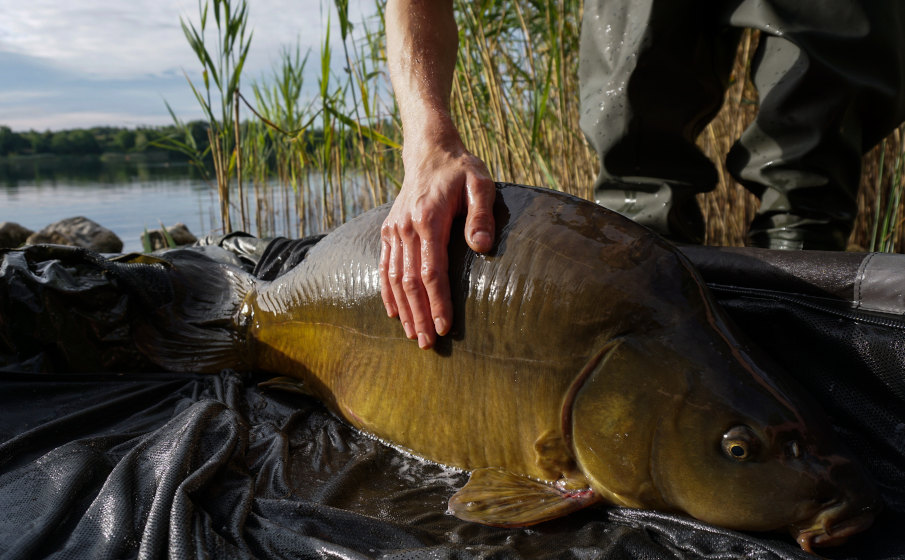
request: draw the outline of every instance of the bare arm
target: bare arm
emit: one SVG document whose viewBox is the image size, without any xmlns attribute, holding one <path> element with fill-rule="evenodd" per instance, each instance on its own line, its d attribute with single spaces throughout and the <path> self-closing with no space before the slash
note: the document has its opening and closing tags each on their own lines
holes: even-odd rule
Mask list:
<svg viewBox="0 0 905 560">
<path fill-rule="evenodd" d="M 467 243 L 474 251 L 485 252 L 492 247 L 494 226 L 492 212 L 495 189 L 485 164 L 465 148 L 450 115 L 450 96 L 458 39 L 451 0 L 389 0 L 386 9 L 387 52 L 391 78 L 401 114 L 404 135 L 403 162 L 405 173 L 402 188 L 381 230 L 380 284 L 382 296 L 388 315 L 400 317 L 408 339 L 418 338 L 419 347 L 430 348 L 438 335 L 446 334 L 452 323 L 447 249 L 452 221 L 457 214 L 466 213 L 465 235 Z"/>
</svg>

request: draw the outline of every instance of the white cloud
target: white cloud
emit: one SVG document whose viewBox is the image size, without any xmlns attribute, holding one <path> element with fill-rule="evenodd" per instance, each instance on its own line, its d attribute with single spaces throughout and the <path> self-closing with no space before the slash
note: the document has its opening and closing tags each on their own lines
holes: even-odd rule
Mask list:
<svg viewBox="0 0 905 560">
<path fill-rule="evenodd" d="M 62 67 L 104 78 L 126 78 L 164 73 L 183 68 L 193 68 L 199 64 L 187 43 L 179 23 L 180 17 L 199 26 L 198 4 L 184 0 L 30 0 L 0 0 L 0 50 L 22 54 L 51 61 Z M 267 69 L 278 54 L 281 45 L 293 45 L 299 39 L 304 47 L 317 48 L 323 38 L 326 21 L 325 10 L 332 7 L 330 0 L 250 0 L 248 29 L 254 33 L 248 64 L 253 74 Z M 215 30 L 212 13 L 208 18 L 208 37 L 213 44 Z"/>
<path fill-rule="evenodd" d="M 190 60 L 181 50 L 178 41 L 178 25 L 161 26 L 163 13 L 178 18 L 166 2 L 162 2 L 161 9 L 148 12 L 146 19 L 139 20 L 135 17 L 144 9 L 141 2 L 60 2 L 45 0 L 34 0 L 28 3 L 3 0 L 0 4 L 4 17 L 0 27 L 0 47 L 7 51 L 26 55 L 51 62 L 63 68 L 104 77 L 137 75 L 145 72 L 154 73 L 161 70 L 161 65 L 184 64 Z M 133 15 L 123 9 L 136 10 Z"/>
<path fill-rule="evenodd" d="M 27 90 L 5 91 L 0 92 L 0 109 L 5 105 L 14 105 L 22 107 L 22 100 L 27 99 L 33 102 L 45 99 L 51 99 L 56 96 L 55 92 L 49 91 L 45 89 L 35 89 L 33 90 Z M 1 118 L 0 122 L 4 122 Z"/>
<path fill-rule="evenodd" d="M 72 111 L 74 112 L 36 113 L 27 116 L 9 118 L 2 123 L 16 131 L 33 130 L 41 131 L 48 130 L 60 130 L 82 128 L 90 128 L 96 126 L 108 126 L 134 128 L 141 126 L 158 126 L 171 124 L 172 120 L 167 114 L 137 115 L 133 112 Z"/>
<path fill-rule="evenodd" d="M 0 71 L 6 76 L 0 84 L 0 123 L 18 128 L 61 128 L 90 125 L 129 121 L 127 116 L 164 122 L 169 119 L 160 96 L 166 97 L 175 107 L 190 107 L 193 102 L 183 72 L 197 80 L 201 67 L 184 36 L 179 17 L 199 24 L 198 3 L 192 0 L 0 0 Z M 317 52 L 324 37 L 328 10 L 333 10 L 332 23 L 337 25 L 332 0 L 248 0 L 249 30 L 254 34 L 244 74 L 247 80 L 268 76 L 283 47 L 297 44 Z M 350 1 L 350 17 L 354 23 L 373 16 L 373 0 Z M 215 31 L 212 13 L 209 17 L 207 38 L 215 49 Z M 309 62 L 307 82 L 317 84 L 317 64 Z M 339 49 L 339 33 L 335 31 L 330 35 L 335 49 Z M 131 99 L 135 104 L 131 112 L 126 107 Z"/>
</svg>

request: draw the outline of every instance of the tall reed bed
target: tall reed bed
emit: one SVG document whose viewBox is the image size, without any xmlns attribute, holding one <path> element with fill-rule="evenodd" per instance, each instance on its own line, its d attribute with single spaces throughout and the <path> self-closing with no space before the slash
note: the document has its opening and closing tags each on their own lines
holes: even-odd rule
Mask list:
<svg viewBox="0 0 905 560">
<path fill-rule="evenodd" d="M 732 73 L 732 85 L 728 90 L 723 108 L 699 138 L 699 146 L 717 165 L 720 181 L 715 191 L 698 196 L 707 222 L 706 244 L 715 245 L 743 245 L 747 228 L 758 206 L 758 200 L 739 184 L 732 179 L 725 166 L 725 157 L 732 145 L 753 120 L 757 111 L 757 93 L 749 78 L 750 61 L 758 42 L 758 34 L 749 30 L 743 36 Z M 905 247 L 905 211 L 903 205 L 905 150 L 905 126 L 901 126 L 862 158 L 862 176 L 857 199 L 859 212 L 848 244 L 850 249 L 890 252 L 902 252 Z"/>
<path fill-rule="evenodd" d="M 216 173 L 225 231 L 236 225 L 248 231 L 254 222 L 257 235 L 301 235 L 328 230 L 358 213 L 392 199 L 401 185 L 400 124 L 386 72 L 383 14 L 386 0 L 374 0 L 376 18 L 351 22 L 347 0 L 335 0 L 330 16 L 338 25 L 343 52 L 334 52 L 328 29 L 318 53 L 301 53 L 297 47 L 284 50 L 271 75 L 247 87 L 237 78 L 250 36 L 244 36 L 247 3 L 227 0 L 200 0 L 201 30 L 186 26 L 186 35 L 208 74 L 220 70 L 213 83 L 225 108 L 217 115 L 210 107 L 209 97 L 194 89 L 209 119 L 213 137 L 220 139 L 216 153 L 205 155 L 228 174 Z M 477 2 L 454 0 L 460 29 L 460 47 L 452 95 L 452 110 L 467 145 L 486 162 L 496 180 L 547 186 L 588 198 L 597 169 L 596 157 L 579 130 L 578 47 L 582 0 L 484 0 Z M 748 78 L 748 65 L 758 37 L 750 32 L 742 42 L 723 110 L 699 138 L 699 145 L 719 167 L 719 188 L 699 198 L 708 223 L 708 244 L 741 245 L 758 201 L 730 178 L 723 163 L 729 148 L 756 114 L 757 96 Z M 860 214 L 850 243 L 855 248 L 901 251 L 905 244 L 902 207 L 904 134 L 902 128 L 864 158 L 864 178 L 859 197 Z M 212 5 L 218 34 L 216 53 L 233 65 L 219 70 L 206 49 L 203 17 Z M 304 79 L 314 64 L 317 71 L 317 95 L 305 97 Z M 241 107 L 247 116 L 240 126 L 237 110 Z M 344 70 L 333 71 L 338 57 Z"/>
<path fill-rule="evenodd" d="M 903 174 L 905 163 L 905 126 L 901 126 L 863 158 L 864 170 L 858 197 L 859 214 L 850 243 L 856 249 L 885 252 L 905 252 L 905 206 L 902 201 L 905 190 L 905 178 Z"/>
<path fill-rule="evenodd" d="M 460 1 L 456 3 L 460 24 L 460 50 L 453 87 L 452 105 L 466 144 L 487 163 L 493 176 L 499 180 L 546 186 L 589 198 L 596 173 L 596 155 L 589 147 L 579 129 L 578 80 L 577 69 L 581 6 L 581 0 L 543 1 L 538 2 L 494 1 L 475 3 Z"/>
<path fill-rule="evenodd" d="M 400 178 L 398 117 L 384 73 L 382 17 L 375 19 L 380 29 L 370 30 L 368 21 L 355 24 L 359 30 L 354 41 L 344 0 L 337 0 L 343 53 L 334 53 L 329 24 L 318 53 L 302 53 L 299 47 L 285 47 L 269 76 L 249 82 L 241 76 L 252 33 L 246 33 L 249 5 L 245 0 L 199 0 L 200 25 L 182 22 L 186 37 L 202 68 L 203 84 L 189 82 L 205 117 L 211 147 L 201 150 L 191 135 L 190 126 L 173 117 L 182 134 L 165 142 L 168 147 L 187 153 L 198 167 L 213 169 L 212 183 L 216 186 L 220 202 L 221 225 L 224 232 L 240 229 L 264 236 L 299 236 L 329 230 L 354 215 L 389 200 L 397 192 Z M 305 71 L 315 66 L 318 77 L 315 96 L 306 96 Z M 342 57 L 345 72 L 334 72 L 335 57 Z"/>
</svg>

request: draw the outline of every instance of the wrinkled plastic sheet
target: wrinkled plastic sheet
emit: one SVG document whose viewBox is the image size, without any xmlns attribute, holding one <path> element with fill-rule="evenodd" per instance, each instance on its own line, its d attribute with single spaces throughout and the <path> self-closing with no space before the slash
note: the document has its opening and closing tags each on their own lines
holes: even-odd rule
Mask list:
<svg viewBox="0 0 905 560">
<path fill-rule="evenodd" d="M 548 523 L 524 529 L 500 529 L 464 522 L 446 513 L 446 502 L 468 475 L 415 459 L 353 430 L 311 398 L 258 387 L 266 377 L 231 371 L 208 375 L 143 372 L 104 374 L 31 373 L 8 368 L 0 376 L 0 555 L 4 558 L 435 558 L 810 558 L 787 535 L 738 533 L 708 526 L 687 518 L 655 512 L 596 506 Z M 846 305 L 819 297 L 733 285 L 722 276 L 713 293 L 739 324 L 803 383 L 831 413 L 841 438 L 863 459 L 882 490 L 887 506 L 873 527 L 839 549 L 821 549 L 830 558 L 888 559 L 905 557 L 905 365 L 905 325 L 899 318 L 850 311 Z"/>
</svg>

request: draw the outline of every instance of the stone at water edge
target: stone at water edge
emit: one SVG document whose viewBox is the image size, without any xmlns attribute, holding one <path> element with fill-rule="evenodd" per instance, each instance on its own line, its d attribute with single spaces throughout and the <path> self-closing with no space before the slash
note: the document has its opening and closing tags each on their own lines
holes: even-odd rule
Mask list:
<svg viewBox="0 0 905 560">
<path fill-rule="evenodd" d="M 0 248 L 16 248 L 24 244 L 33 231 L 15 222 L 0 222 Z"/>
<path fill-rule="evenodd" d="M 183 223 L 178 223 L 174 225 L 166 228 L 166 230 L 170 235 L 177 246 L 189 245 L 194 243 L 198 240 Z M 140 239 L 143 247 L 147 236 L 149 239 L 151 250 L 157 250 L 167 248 L 167 242 L 162 229 L 155 229 L 142 234 Z"/>
<path fill-rule="evenodd" d="M 29 236 L 26 242 L 30 244 L 50 243 L 82 247 L 103 253 L 120 253 L 123 248 L 123 242 L 115 233 L 87 218 L 79 216 L 58 221 Z"/>
</svg>

